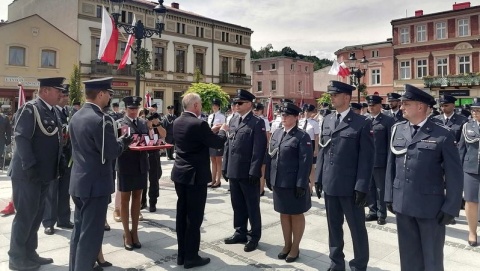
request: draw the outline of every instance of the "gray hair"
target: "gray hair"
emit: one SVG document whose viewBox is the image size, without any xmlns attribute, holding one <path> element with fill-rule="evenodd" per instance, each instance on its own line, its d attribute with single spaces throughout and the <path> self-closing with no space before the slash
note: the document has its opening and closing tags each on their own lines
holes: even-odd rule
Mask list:
<svg viewBox="0 0 480 271">
<path fill-rule="evenodd" d="M 196 93 L 189 93 L 185 95 L 182 100 L 182 105 L 184 110 L 187 110 L 193 106 L 196 102 L 200 102 L 201 104 L 201 97 Z"/>
</svg>

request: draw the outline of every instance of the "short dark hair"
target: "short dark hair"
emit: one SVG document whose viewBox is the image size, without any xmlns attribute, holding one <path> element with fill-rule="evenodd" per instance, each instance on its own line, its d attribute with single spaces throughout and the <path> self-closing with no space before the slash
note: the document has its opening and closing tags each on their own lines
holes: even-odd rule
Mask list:
<svg viewBox="0 0 480 271">
<path fill-rule="evenodd" d="M 86 89 L 85 91 L 85 95 L 87 99 L 94 100 L 100 92 L 104 91 L 108 91 L 107 90 L 95 89 Z"/>
</svg>

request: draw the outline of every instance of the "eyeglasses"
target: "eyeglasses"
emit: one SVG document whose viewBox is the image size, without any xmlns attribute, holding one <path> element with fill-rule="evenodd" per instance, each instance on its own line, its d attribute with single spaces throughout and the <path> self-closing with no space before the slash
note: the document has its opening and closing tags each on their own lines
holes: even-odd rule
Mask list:
<svg viewBox="0 0 480 271">
<path fill-rule="evenodd" d="M 235 104 L 233 105 L 240 105 L 240 106 L 244 104 L 245 103 L 247 102 L 237 101 L 233 103 Z"/>
</svg>

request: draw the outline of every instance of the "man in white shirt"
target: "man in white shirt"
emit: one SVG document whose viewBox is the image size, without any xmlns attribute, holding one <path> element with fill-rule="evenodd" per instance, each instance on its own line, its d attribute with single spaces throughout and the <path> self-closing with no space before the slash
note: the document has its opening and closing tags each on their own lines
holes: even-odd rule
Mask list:
<svg viewBox="0 0 480 271">
<path fill-rule="evenodd" d="M 254 106 L 253 111 L 254 115 L 264 120 L 265 124 L 265 128 L 267 139 L 267 147 L 268 145 L 271 134 L 270 131 L 270 124 L 268 120 L 264 115 L 264 105 L 260 103 L 256 103 Z M 265 166 L 266 158 L 265 158 L 262 165 L 262 176 L 260 182 L 260 196 L 264 196 L 265 178 Z"/>
</svg>

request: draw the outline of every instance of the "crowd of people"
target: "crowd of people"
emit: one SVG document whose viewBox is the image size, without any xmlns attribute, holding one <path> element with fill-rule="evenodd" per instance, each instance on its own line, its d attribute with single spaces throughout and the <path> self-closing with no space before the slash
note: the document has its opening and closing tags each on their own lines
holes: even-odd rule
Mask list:
<svg viewBox="0 0 480 271">
<path fill-rule="evenodd" d="M 331 104 L 322 104 L 320 110 L 308 104 L 300 108 L 291 100 L 283 99 L 276 110 L 277 117 L 270 123 L 265 116 L 265 108 L 250 91 L 239 89 L 229 106 L 233 113 L 226 117 L 221 111 L 222 105 L 218 98 L 211 101 L 213 112 L 207 117 L 202 117 L 202 101 L 198 93 L 185 94 L 182 101 L 183 113 L 176 118 L 173 106 L 167 106 L 168 114 L 161 117 L 155 105 L 142 111 L 142 97 L 132 96 L 123 98 L 126 112 L 120 113 L 118 104 L 112 103 L 111 77 L 84 81 L 86 101 L 81 108 L 68 107 L 68 85 L 63 84 L 64 78 L 43 78 L 36 98 L 18 110 L 14 118 L 15 151 L 9 169 L 16 212 L 12 225 L 8 266 L 13 270 L 30 270 L 54 261 L 37 254 L 38 228 L 43 224 L 45 234 L 54 234 L 56 227 L 73 229 L 70 244 L 70 270 L 100 270 L 111 265 L 103 256 L 101 249 L 104 231 L 111 229 L 105 219 L 112 194 L 116 191 L 114 220 L 122 223 L 124 248 L 129 251 L 143 247 L 137 233 L 142 209 L 148 208 L 150 212 L 156 212 L 159 193 L 159 180 L 162 174 L 159 150 L 135 151 L 129 148 L 135 134 L 161 139 L 176 146 L 167 150 L 167 158 L 174 161 L 171 177 L 177 194 L 176 230 L 178 246 L 177 264 L 187 269 L 208 264 L 210 259 L 199 255 L 202 225 L 208 188 L 220 188 L 222 179 L 228 182 L 233 213 L 233 234 L 224 239 L 225 244 L 243 244 L 245 253 L 257 250 L 262 236 L 262 218 L 260 200 L 267 188 L 273 192 L 274 211 L 279 212 L 284 244 L 277 257 L 290 263 L 298 260 L 305 226 L 305 213 L 312 207 L 311 196 L 324 197 L 328 225 L 330 270 L 345 270 L 343 225 L 346 218 L 352 236 L 354 256 L 348 263 L 351 270 L 366 270 L 369 259 L 369 244 L 365 221 L 375 221 L 380 225 L 386 224 L 387 210 L 396 216 L 401 270 L 443 270 L 443 249 L 446 225 L 454 223 L 462 204 L 462 191 L 469 230 L 467 241 L 470 246 L 477 246 L 478 203 L 480 183 L 479 142 L 480 101 L 472 103 L 470 119 L 455 112 L 455 98 L 446 94 L 439 99 L 442 113 L 434 114 L 435 100 L 430 94 L 406 84 L 404 94 L 391 93 L 387 95 L 388 110 L 384 105 L 383 98 L 377 95 L 366 96 L 366 104 L 351 103 L 353 86 L 332 80 L 326 90 L 331 96 Z M 74 204 L 74 222 L 70 221 L 70 197 Z"/>
</svg>

